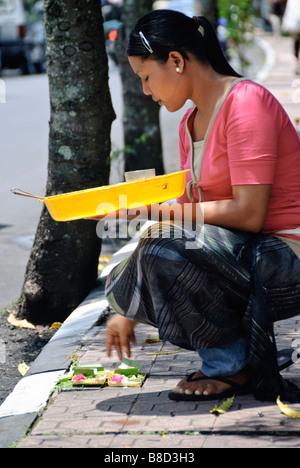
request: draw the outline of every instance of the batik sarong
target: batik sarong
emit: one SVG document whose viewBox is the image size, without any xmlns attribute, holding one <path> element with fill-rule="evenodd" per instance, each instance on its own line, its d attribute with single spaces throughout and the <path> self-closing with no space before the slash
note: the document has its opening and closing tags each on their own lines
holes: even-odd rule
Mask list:
<svg viewBox="0 0 300 468">
<path fill-rule="evenodd" d="M 273 325 L 276 321 L 290 318 L 300 314 L 300 261 L 292 250 L 281 240 L 274 236 L 236 231 L 205 225 L 195 235 L 170 223 L 161 223 L 153 226 L 141 236 L 138 246 L 131 256 L 112 271 L 107 281 L 106 294 L 111 307 L 117 312 L 135 321 L 152 325 L 158 328 L 160 338 L 186 349 L 214 348 L 231 343 L 244 336 L 248 345 L 248 362 L 252 372 L 254 395 L 259 400 L 274 401 L 279 394 L 287 401 L 300 401 L 300 391 L 296 386 L 282 379 L 279 373 L 276 356 L 276 345 L 273 332 Z"/>
</svg>

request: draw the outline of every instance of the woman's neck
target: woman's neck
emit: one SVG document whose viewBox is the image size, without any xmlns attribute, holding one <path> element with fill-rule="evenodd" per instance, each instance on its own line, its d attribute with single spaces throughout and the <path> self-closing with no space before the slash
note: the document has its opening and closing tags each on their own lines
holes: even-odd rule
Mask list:
<svg viewBox="0 0 300 468">
<path fill-rule="evenodd" d="M 208 113 L 212 113 L 224 95 L 228 88 L 237 77 L 220 75 L 209 66 L 204 66 L 195 61 L 191 66 L 189 71 L 192 77 L 191 81 L 192 85 L 191 90 L 191 95 L 190 99 L 194 102 L 200 114 L 204 115 Z"/>
</svg>

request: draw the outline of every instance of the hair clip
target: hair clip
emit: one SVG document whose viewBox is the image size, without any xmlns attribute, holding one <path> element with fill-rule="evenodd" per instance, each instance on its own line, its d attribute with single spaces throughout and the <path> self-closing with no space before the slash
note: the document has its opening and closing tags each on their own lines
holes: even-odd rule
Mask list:
<svg viewBox="0 0 300 468">
<path fill-rule="evenodd" d="M 205 33 L 204 27 L 201 25 L 200 18 L 198 16 L 193 16 L 193 19 L 199 32 L 200 32 L 203 37 Z"/>
<path fill-rule="evenodd" d="M 151 55 L 153 52 L 153 50 L 150 45 L 148 41 L 142 32 L 140 30 L 139 34 L 140 38 L 141 38 L 142 42 L 145 47 L 149 52 Z"/>
<path fill-rule="evenodd" d="M 205 31 L 203 26 L 201 24 L 198 29 L 198 30 L 201 34 L 204 38 Z"/>
</svg>

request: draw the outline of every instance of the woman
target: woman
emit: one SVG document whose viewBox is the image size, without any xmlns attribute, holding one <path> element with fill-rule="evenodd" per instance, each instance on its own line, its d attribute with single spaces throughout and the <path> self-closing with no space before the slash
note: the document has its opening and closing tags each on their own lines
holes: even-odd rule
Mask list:
<svg viewBox="0 0 300 468">
<path fill-rule="evenodd" d="M 205 18 L 190 18 L 178 12 L 157 10 L 142 18 L 131 34 L 128 47 L 129 61 L 134 72 L 141 78 L 144 93 L 172 112 L 179 110 L 190 98 L 195 106 L 187 112 L 180 126 L 180 162 L 182 170 L 189 169 L 186 192 L 177 202 L 172 224 L 159 223 L 142 236 L 138 247 L 131 257 L 114 269 L 108 278 L 106 288 L 107 299 L 118 314 L 109 321 L 107 327 L 107 349 L 109 357 L 114 346 L 121 360 L 124 352 L 130 355 L 130 345 L 135 344 L 134 329 L 139 321 L 158 327 L 161 338 L 181 347 L 197 351 L 202 359 L 201 370 L 181 380 L 170 395 L 171 400 L 206 400 L 253 392 L 257 399 L 274 401 L 278 394 L 288 401 L 300 401 L 300 389 L 280 377 L 273 334 L 273 322 L 298 315 L 300 307 L 300 140 L 285 111 L 268 91 L 251 81 L 242 79 L 230 66 L 223 55 L 213 29 Z M 196 226 L 195 243 L 189 243 L 192 233 L 181 229 L 182 224 Z M 161 205 L 162 218 L 169 206 Z M 198 225 L 203 217 L 204 226 Z"/>
</svg>

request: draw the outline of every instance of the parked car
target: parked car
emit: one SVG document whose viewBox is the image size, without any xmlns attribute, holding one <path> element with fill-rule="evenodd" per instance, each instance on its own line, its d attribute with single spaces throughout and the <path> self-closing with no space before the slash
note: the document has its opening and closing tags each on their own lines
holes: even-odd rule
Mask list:
<svg viewBox="0 0 300 468">
<path fill-rule="evenodd" d="M 22 0 L 0 0 L 0 40 L 1 60 L 2 68 L 6 67 L 13 68 L 21 68 L 24 73 L 28 72 L 28 65 L 27 46 L 25 41 L 27 21 L 23 5 Z"/>
<path fill-rule="evenodd" d="M 45 57 L 45 38 L 43 21 L 29 26 L 22 0 L 0 0 L 0 46 L 1 62 L 0 71 L 4 68 L 19 68 L 23 74 L 33 73 L 37 71 L 44 71 Z"/>
</svg>

